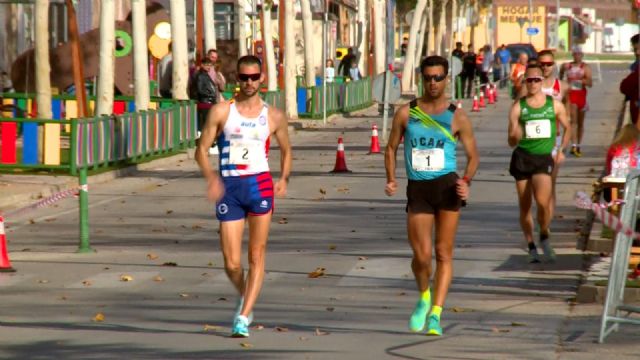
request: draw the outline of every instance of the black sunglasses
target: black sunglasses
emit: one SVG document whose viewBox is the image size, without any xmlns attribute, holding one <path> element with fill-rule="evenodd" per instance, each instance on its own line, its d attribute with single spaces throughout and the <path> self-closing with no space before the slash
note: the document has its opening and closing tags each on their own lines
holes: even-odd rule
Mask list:
<svg viewBox="0 0 640 360">
<path fill-rule="evenodd" d="M 435 79 L 436 82 L 440 82 L 447 78 L 447 74 L 435 75 L 427 75 L 423 74 L 424 81 L 428 83 Z"/>
<path fill-rule="evenodd" d="M 261 75 L 261 73 L 257 73 L 249 74 L 239 73 L 238 76 L 239 81 L 247 82 L 250 78 L 253 81 L 257 81 L 260 79 Z"/>
<path fill-rule="evenodd" d="M 543 67 L 550 67 L 554 65 L 556 63 L 552 61 L 550 62 L 541 62 L 543 61 L 539 62 L 540 66 Z"/>
<path fill-rule="evenodd" d="M 526 77 L 526 82 L 529 83 L 535 83 L 542 82 L 543 78 L 539 77 L 528 77 L 527 79 Z"/>
</svg>

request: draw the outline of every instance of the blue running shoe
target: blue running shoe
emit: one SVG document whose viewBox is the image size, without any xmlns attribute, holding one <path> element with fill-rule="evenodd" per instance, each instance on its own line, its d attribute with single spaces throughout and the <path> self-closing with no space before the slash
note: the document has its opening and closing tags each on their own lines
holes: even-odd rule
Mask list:
<svg viewBox="0 0 640 360">
<path fill-rule="evenodd" d="M 247 317 L 240 315 L 235 318 L 233 325 L 232 332 L 231 336 L 235 338 L 244 338 L 249 337 L 249 331 L 248 327 L 249 325 L 249 321 Z"/>
<path fill-rule="evenodd" d="M 236 307 L 234 315 L 234 319 L 236 319 L 240 314 L 242 310 L 244 302 L 244 297 L 239 297 L 236 304 Z M 253 312 L 251 312 L 248 317 L 249 325 L 253 322 Z"/>
<path fill-rule="evenodd" d="M 543 252 L 547 262 L 554 263 L 556 260 L 556 255 L 554 250 L 551 246 L 548 239 L 540 242 Z"/>
<path fill-rule="evenodd" d="M 409 327 L 410 331 L 415 332 L 419 332 L 423 330 L 425 326 L 427 314 L 430 311 L 431 305 L 430 301 L 426 301 L 422 298 L 418 300 L 418 301 L 414 310 L 411 315 L 409 323 Z"/>
<path fill-rule="evenodd" d="M 427 335 L 434 336 L 441 336 L 443 332 L 442 328 L 440 324 L 440 317 L 434 314 L 431 314 L 428 319 L 427 331 Z"/>
</svg>

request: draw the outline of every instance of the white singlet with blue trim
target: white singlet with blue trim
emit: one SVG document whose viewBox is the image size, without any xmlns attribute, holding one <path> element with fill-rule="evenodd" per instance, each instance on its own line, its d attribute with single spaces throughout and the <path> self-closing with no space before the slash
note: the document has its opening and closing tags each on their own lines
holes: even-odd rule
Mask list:
<svg viewBox="0 0 640 360">
<path fill-rule="evenodd" d="M 270 134 L 268 118 L 268 105 L 263 102 L 263 108 L 257 118 L 247 118 L 241 115 L 238 111 L 235 102 L 232 101 L 227 119 L 222 132 L 219 136 L 217 142 L 220 154 L 219 163 L 219 170 L 222 177 L 241 176 L 253 175 L 269 171 L 268 158 L 268 154 L 270 143 Z"/>
</svg>

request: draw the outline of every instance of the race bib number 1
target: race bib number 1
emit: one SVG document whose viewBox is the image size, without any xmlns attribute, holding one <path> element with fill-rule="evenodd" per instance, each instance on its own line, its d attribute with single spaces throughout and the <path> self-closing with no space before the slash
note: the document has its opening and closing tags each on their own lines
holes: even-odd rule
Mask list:
<svg viewBox="0 0 640 360">
<path fill-rule="evenodd" d="M 261 142 L 247 141 L 231 140 L 230 144 L 229 163 L 235 165 L 248 165 L 255 161 L 260 155 Z"/>
<path fill-rule="evenodd" d="M 412 149 L 412 166 L 413 170 L 418 171 L 439 171 L 444 169 L 445 158 L 443 149 Z"/>
<path fill-rule="evenodd" d="M 551 138 L 551 124 L 549 119 L 545 119 L 543 120 L 537 120 L 527 121 L 525 127 L 525 138 L 530 139 Z"/>
</svg>

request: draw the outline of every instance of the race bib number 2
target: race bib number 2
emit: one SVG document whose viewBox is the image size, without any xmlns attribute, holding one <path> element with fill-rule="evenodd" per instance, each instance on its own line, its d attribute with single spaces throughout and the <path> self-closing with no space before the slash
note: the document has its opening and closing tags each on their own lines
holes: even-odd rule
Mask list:
<svg viewBox="0 0 640 360">
<path fill-rule="evenodd" d="M 439 171 L 444 169 L 445 158 L 443 149 L 412 149 L 412 166 L 413 170 L 418 171 Z"/>
<path fill-rule="evenodd" d="M 543 120 L 537 120 L 527 121 L 525 127 L 525 138 L 530 139 L 551 138 L 551 122 L 547 118 Z"/>
<path fill-rule="evenodd" d="M 252 141 L 245 141 L 231 140 L 230 143 L 229 163 L 236 165 L 248 165 L 254 162 L 259 158 L 261 149 L 261 143 Z"/>
</svg>

